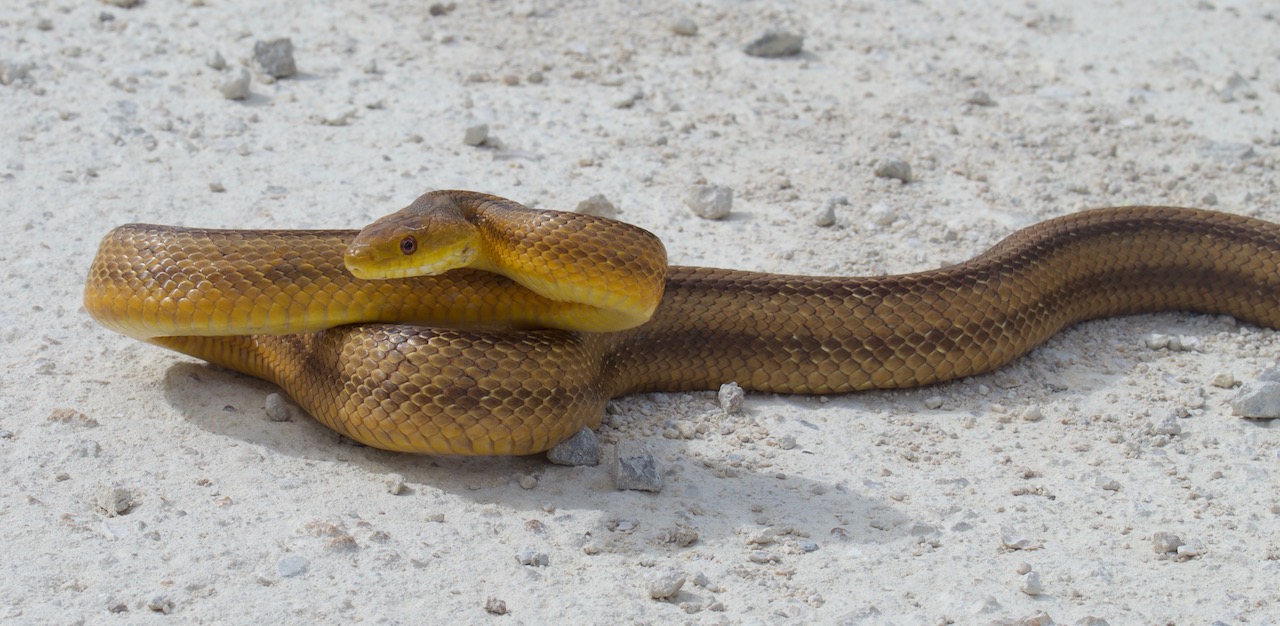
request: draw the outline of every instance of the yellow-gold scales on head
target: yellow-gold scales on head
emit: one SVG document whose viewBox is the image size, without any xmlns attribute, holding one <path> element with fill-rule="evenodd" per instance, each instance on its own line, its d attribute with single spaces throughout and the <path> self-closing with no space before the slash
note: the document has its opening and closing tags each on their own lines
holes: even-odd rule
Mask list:
<svg viewBox="0 0 1280 626">
<path fill-rule="evenodd" d="M 922 385 L 986 372 L 1020 356 L 1065 326 L 1087 319 L 1148 311 L 1182 310 L 1231 315 L 1250 323 L 1280 328 L 1280 225 L 1223 213 L 1167 207 L 1106 208 L 1069 215 L 1019 230 L 987 252 L 962 264 L 913 274 L 861 278 L 790 276 L 667 265 L 662 243 L 648 231 L 604 218 L 529 209 L 515 202 L 474 192 L 438 190 L 359 231 L 213 230 L 132 224 L 116 228 L 103 239 L 85 284 L 85 307 L 107 328 L 274 382 L 317 419 L 339 432 L 376 448 L 438 454 L 526 454 L 546 450 L 581 429 L 598 425 L 607 399 L 632 392 L 714 389 L 729 380 L 759 391 L 815 394 Z"/>
</svg>

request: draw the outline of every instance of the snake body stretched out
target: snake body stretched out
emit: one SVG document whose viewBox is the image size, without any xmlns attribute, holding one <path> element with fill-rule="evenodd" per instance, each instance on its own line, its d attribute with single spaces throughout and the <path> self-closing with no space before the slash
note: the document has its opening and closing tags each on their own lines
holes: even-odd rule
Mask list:
<svg viewBox="0 0 1280 626">
<path fill-rule="evenodd" d="M 757 391 L 812 394 L 917 386 L 979 374 L 1011 361 L 1070 324 L 1099 317 L 1173 309 L 1227 315 L 1258 325 L 1280 329 L 1280 225 L 1223 213 L 1168 207 L 1095 208 L 1018 230 L 986 253 L 962 264 L 912 274 L 853 278 L 777 275 L 720 269 L 668 266 L 658 238 L 636 227 L 573 213 L 533 211 L 514 202 L 473 192 L 432 192 L 363 231 L 242 231 L 126 224 L 104 237 L 84 288 L 86 310 L 108 328 L 273 382 L 331 429 L 376 448 L 437 454 L 526 454 L 546 450 L 581 429 L 598 425 L 608 399 L 637 391 L 711 390 L 730 380 Z M 381 269 L 402 277 L 374 280 L 354 277 Z M 407 261 L 423 250 L 428 262 Z M 436 276 L 406 276 L 452 269 Z"/>
</svg>

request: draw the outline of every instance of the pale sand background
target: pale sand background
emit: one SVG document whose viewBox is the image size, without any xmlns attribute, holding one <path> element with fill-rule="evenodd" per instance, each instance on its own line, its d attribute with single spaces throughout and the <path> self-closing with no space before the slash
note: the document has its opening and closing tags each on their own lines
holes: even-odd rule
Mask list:
<svg viewBox="0 0 1280 626">
<path fill-rule="evenodd" d="M 1251 379 L 1276 361 L 1280 336 L 1211 317 L 1170 314 L 1084 324 L 999 373 L 918 391 L 829 398 L 749 396 L 744 416 L 724 417 L 710 394 L 648 395 L 615 401 L 604 437 L 649 444 L 668 468 L 662 493 L 615 492 L 606 468 L 562 468 L 539 459 L 457 460 L 396 455 L 348 445 L 309 418 L 269 422 L 262 407 L 272 387 L 100 330 L 80 308 L 81 281 L 99 238 L 112 226 L 131 221 L 242 228 L 356 227 L 436 187 L 490 191 L 541 207 L 568 208 L 598 192 L 667 242 L 672 262 L 827 275 L 902 272 L 968 259 L 1021 225 L 1091 206 L 1131 203 L 1205 204 L 1279 221 L 1280 9 L 1266 1 L 1076 2 L 649 2 L 640 10 L 619 2 L 465 2 L 443 17 L 417 2 L 260 3 L 237 0 L 144 3 L 128 10 L 97 3 L 30 0 L 0 9 L 0 170 L 5 288 L 0 410 L 0 620 L 13 623 L 409 623 L 828 623 L 963 624 L 1028 618 L 1042 611 L 1056 622 L 1280 624 L 1280 426 L 1232 417 L 1214 375 Z M 224 100 L 205 57 L 219 50 L 233 68 L 248 62 L 255 40 L 291 36 L 301 74 L 269 85 L 256 73 L 248 102 Z M 695 218 L 681 202 L 690 183 L 703 180 L 735 188 L 734 215 L 721 223 Z M 742 44 L 774 25 L 807 35 L 801 58 L 747 58 Z M 670 603 L 649 599 L 644 577 L 677 569 L 689 580 Z M 1155 532 L 1171 532 L 1203 550 L 1190 560 L 1167 559 L 1151 548 Z M 873 162 L 888 155 L 909 161 L 917 180 L 907 185 L 873 176 Z M 1199 339 L 1199 351 L 1150 350 L 1143 341 L 1152 331 Z M 96 509 L 102 487 L 121 487 L 133 506 L 110 519 Z M 505 150 L 463 146 L 464 129 L 488 121 Z M 813 225 L 818 205 L 837 193 L 849 197 L 830 229 Z M 668 26 L 680 14 L 700 26 L 696 37 L 675 36 Z M 58 408 L 82 412 L 93 424 L 49 420 Z M 400 473 L 411 490 L 391 496 L 383 481 Z M 1236 73 L 1246 82 L 1227 102 L 1219 90 Z M 516 562 L 524 549 L 546 555 L 544 568 Z M 1024 593 L 1026 566 L 1041 579 L 1041 595 Z M 701 424 L 707 431 L 690 440 L 663 437 Z M 1180 435 L 1152 428 L 1176 413 Z M 485 613 L 489 598 L 505 601 L 506 617 Z M 994 106 L 969 102 L 984 90 Z"/>
</svg>

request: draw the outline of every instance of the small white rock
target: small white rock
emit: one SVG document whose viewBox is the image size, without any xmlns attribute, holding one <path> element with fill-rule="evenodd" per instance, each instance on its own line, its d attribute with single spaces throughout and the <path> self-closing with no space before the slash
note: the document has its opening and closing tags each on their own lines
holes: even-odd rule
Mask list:
<svg viewBox="0 0 1280 626">
<path fill-rule="evenodd" d="M 651 599 L 666 600 L 676 595 L 686 582 L 686 575 L 681 571 L 673 569 L 659 572 L 652 572 L 645 576 L 645 587 Z"/>
<path fill-rule="evenodd" d="M 698 32 L 698 25 L 691 19 L 684 16 L 679 16 L 672 20 L 670 24 L 670 28 L 673 33 L 681 36 L 690 37 L 695 36 Z"/>
<path fill-rule="evenodd" d="M 309 567 L 309 560 L 304 557 L 296 555 L 280 558 L 276 563 L 277 574 L 283 578 L 296 577 L 308 571 Z"/>
<path fill-rule="evenodd" d="M 250 73 L 246 68 L 240 67 L 235 70 L 219 84 L 219 89 L 225 99 L 234 100 L 245 100 L 250 94 Z"/>
<path fill-rule="evenodd" d="M 226 68 L 227 64 L 224 58 L 220 53 L 221 52 L 215 50 L 208 54 L 205 59 L 205 64 L 212 69 L 220 71 Z"/>
<path fill-rule="evenodd" d="M 1190 558 L 1205 554 L 1205 547 L 1202 541 L 1192 539 L 1177 547 L 1176 552 L 1179 557 Z"/>
<path fill-rule="evenodd" d="M 909 164 L 902 160 L 894 158 L 884 158 L 877 161 L 874 170 L 876 177 L 895 179 L 899 180 L 904 183 L 909 183 L 911 180 L 911 168 Z"/>
<path fill-rule="evenodd" d="M 132 494 L 129 490 L 111 485 L 102 484 L 98 486 L 94 501 L 96 508 L 108 517 L 115 517 L 127 513 L 133 505 Z"/>
<path fill-rule="evenodd" d="M 543 552 L 538 552 L 531 548 L 525 548 L 518 551 L 516 555 L 516 560 L 522 565 L 534 567 L 544 567 L 549 565 L 549 557 L 547 553 Z"/>
<path fill-rule="evenodd" d="M 1031 540 L 1019 531 L 1011 527 L 1003 526 L 1001 529 L 1001 534 L 1000 539 L 1003 546 L 1010 549 L 1019 550 L 1030 547 L 1032 544 Z"/>
<path fill-rule="evenodd" d="M 399 495 L 405 491 L 405 478 L 402 474 L 396 473 L 390 473 L 384 477 L 384 483 L 389 494 L 394 495 Z"/>
<path fill-rule="evenodd" d="M 1024 594 L 1035 596 L 1043 593 L 1043 588 L 1039 574 L 1033 571 L 1025 574 L 1022 578 L 1021 590 Z"/>
<path fill-rule="evenodd" d="M 706 219 L 717 220 L 727 217 L 731 213 L 733 198 L 733 192 L 732 188 L 720 185 L 694 185 L 685 199 L 685 204 L 698 216 Z"/>
<path fill-rule="evenodd" d="M 1219 388 L 1228 389 L 1234 387 L 1238 382 L 1232 373 L 1220 372 L 1214 375 L 1210 383 L 1212 385 Z"/>
<path fill-rule="evenodd" d="M 1246 383 L 1230 401 L 1233 414 L 1245 418 L 1262 419 L 1280 417 L 1280 382 L 1268 381 Z"/>
<path fill-rule="evenodd" d="M 877 203 L 869 208 L 867 214 L 868 219 L 873 223 L 880 226 L 888 226 L 893 224 L 898 218 L 897 213 L 889 206 L 881 203 Z"/>
<path fill-rule="evenodd" d="M 1172 414 L 1168 414 L 1157 423 L 1152 426 L 1152 434 L 1173 436 L 1181 434 L 1182 430 L 1181 426 L 1177 422 L 1176 417 Z"/>
<path fill-rule="evenodd" d="M 725 412 L 731 414 L 739 412 L 741 410 L 745 394 L 741 387 L 734 381 L 721 385 L 718 394 L 718 400 L 721 407 Z"/>
</svg>

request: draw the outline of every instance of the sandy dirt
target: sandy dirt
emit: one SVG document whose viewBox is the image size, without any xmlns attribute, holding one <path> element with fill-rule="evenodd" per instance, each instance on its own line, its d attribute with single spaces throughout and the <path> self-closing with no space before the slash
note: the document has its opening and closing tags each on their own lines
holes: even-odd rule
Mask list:
<svg viewBox="0 0 1280 626">
<path fill-rule="evenodd" d="M 1200 206 L 1280 221 L 1280 9 L 1266 1 L 760 2 L 458 2 L 455 8 L 419 2 L 260 3 L 238 0 L 115 2 L 27 0 L 0 9 L 0 228 L 4 228 L 0 424 L 0 621 L 17 624 L 260 623 L 878 624 L 1280 624 L 1280 423 L 1231 415 L 1232 381 L 1249 381 L 1277 363 L 1280 335 L 1218 317 L 1172 313 L 1084 323 L 999 372 L 924 389 L 822 398 L 748 394 L 742 413 L 726 416 L 713 393 L 635 395 L 611 403 L 601 439 L 646 444 L 665 467 L 661 493 L 616 490 L 607 467 L 555 467 L 542 458 L 448 459 L 389 453 L 352 445 L 304 415 L 273 422 L 263 408 L 274 387 L 100 329 L 81 307 L 82 282 L 100 236 L 127 221 L 229 228 L 356 228 L 434 188 L 466 188 L 503 195 L 536 207 L 570 209 L 597 193 L 666 242 L 672 263 L 807 274 L 868 275 L 927 269 L 973 257 L 1020 226 L 1093 206 L 1152 203 Z M 693 215 L 683 200 L 701 182 L 733 188 L 732 215 L 716 222 Z M 254 43 L 290 37 L 298 74 L 272 81 L 254 60 Z M 804 34 L 802 53 L 782 59 L 747 56 L 743 47 L 770 28 Z M 253 75 L 248 99 L 229 100 L 219 88 L 244 67 Z M 910 183 L 875 175 L 885 158 L 910 165 Z M 488 124 L 487 145 L 464 144 L 468 127 Z M 1151 334 L 1174 336 L 1189 349 L 1152 348 Z M 834 225 L 815 223 L 833 197 Z"/>
</svg>

